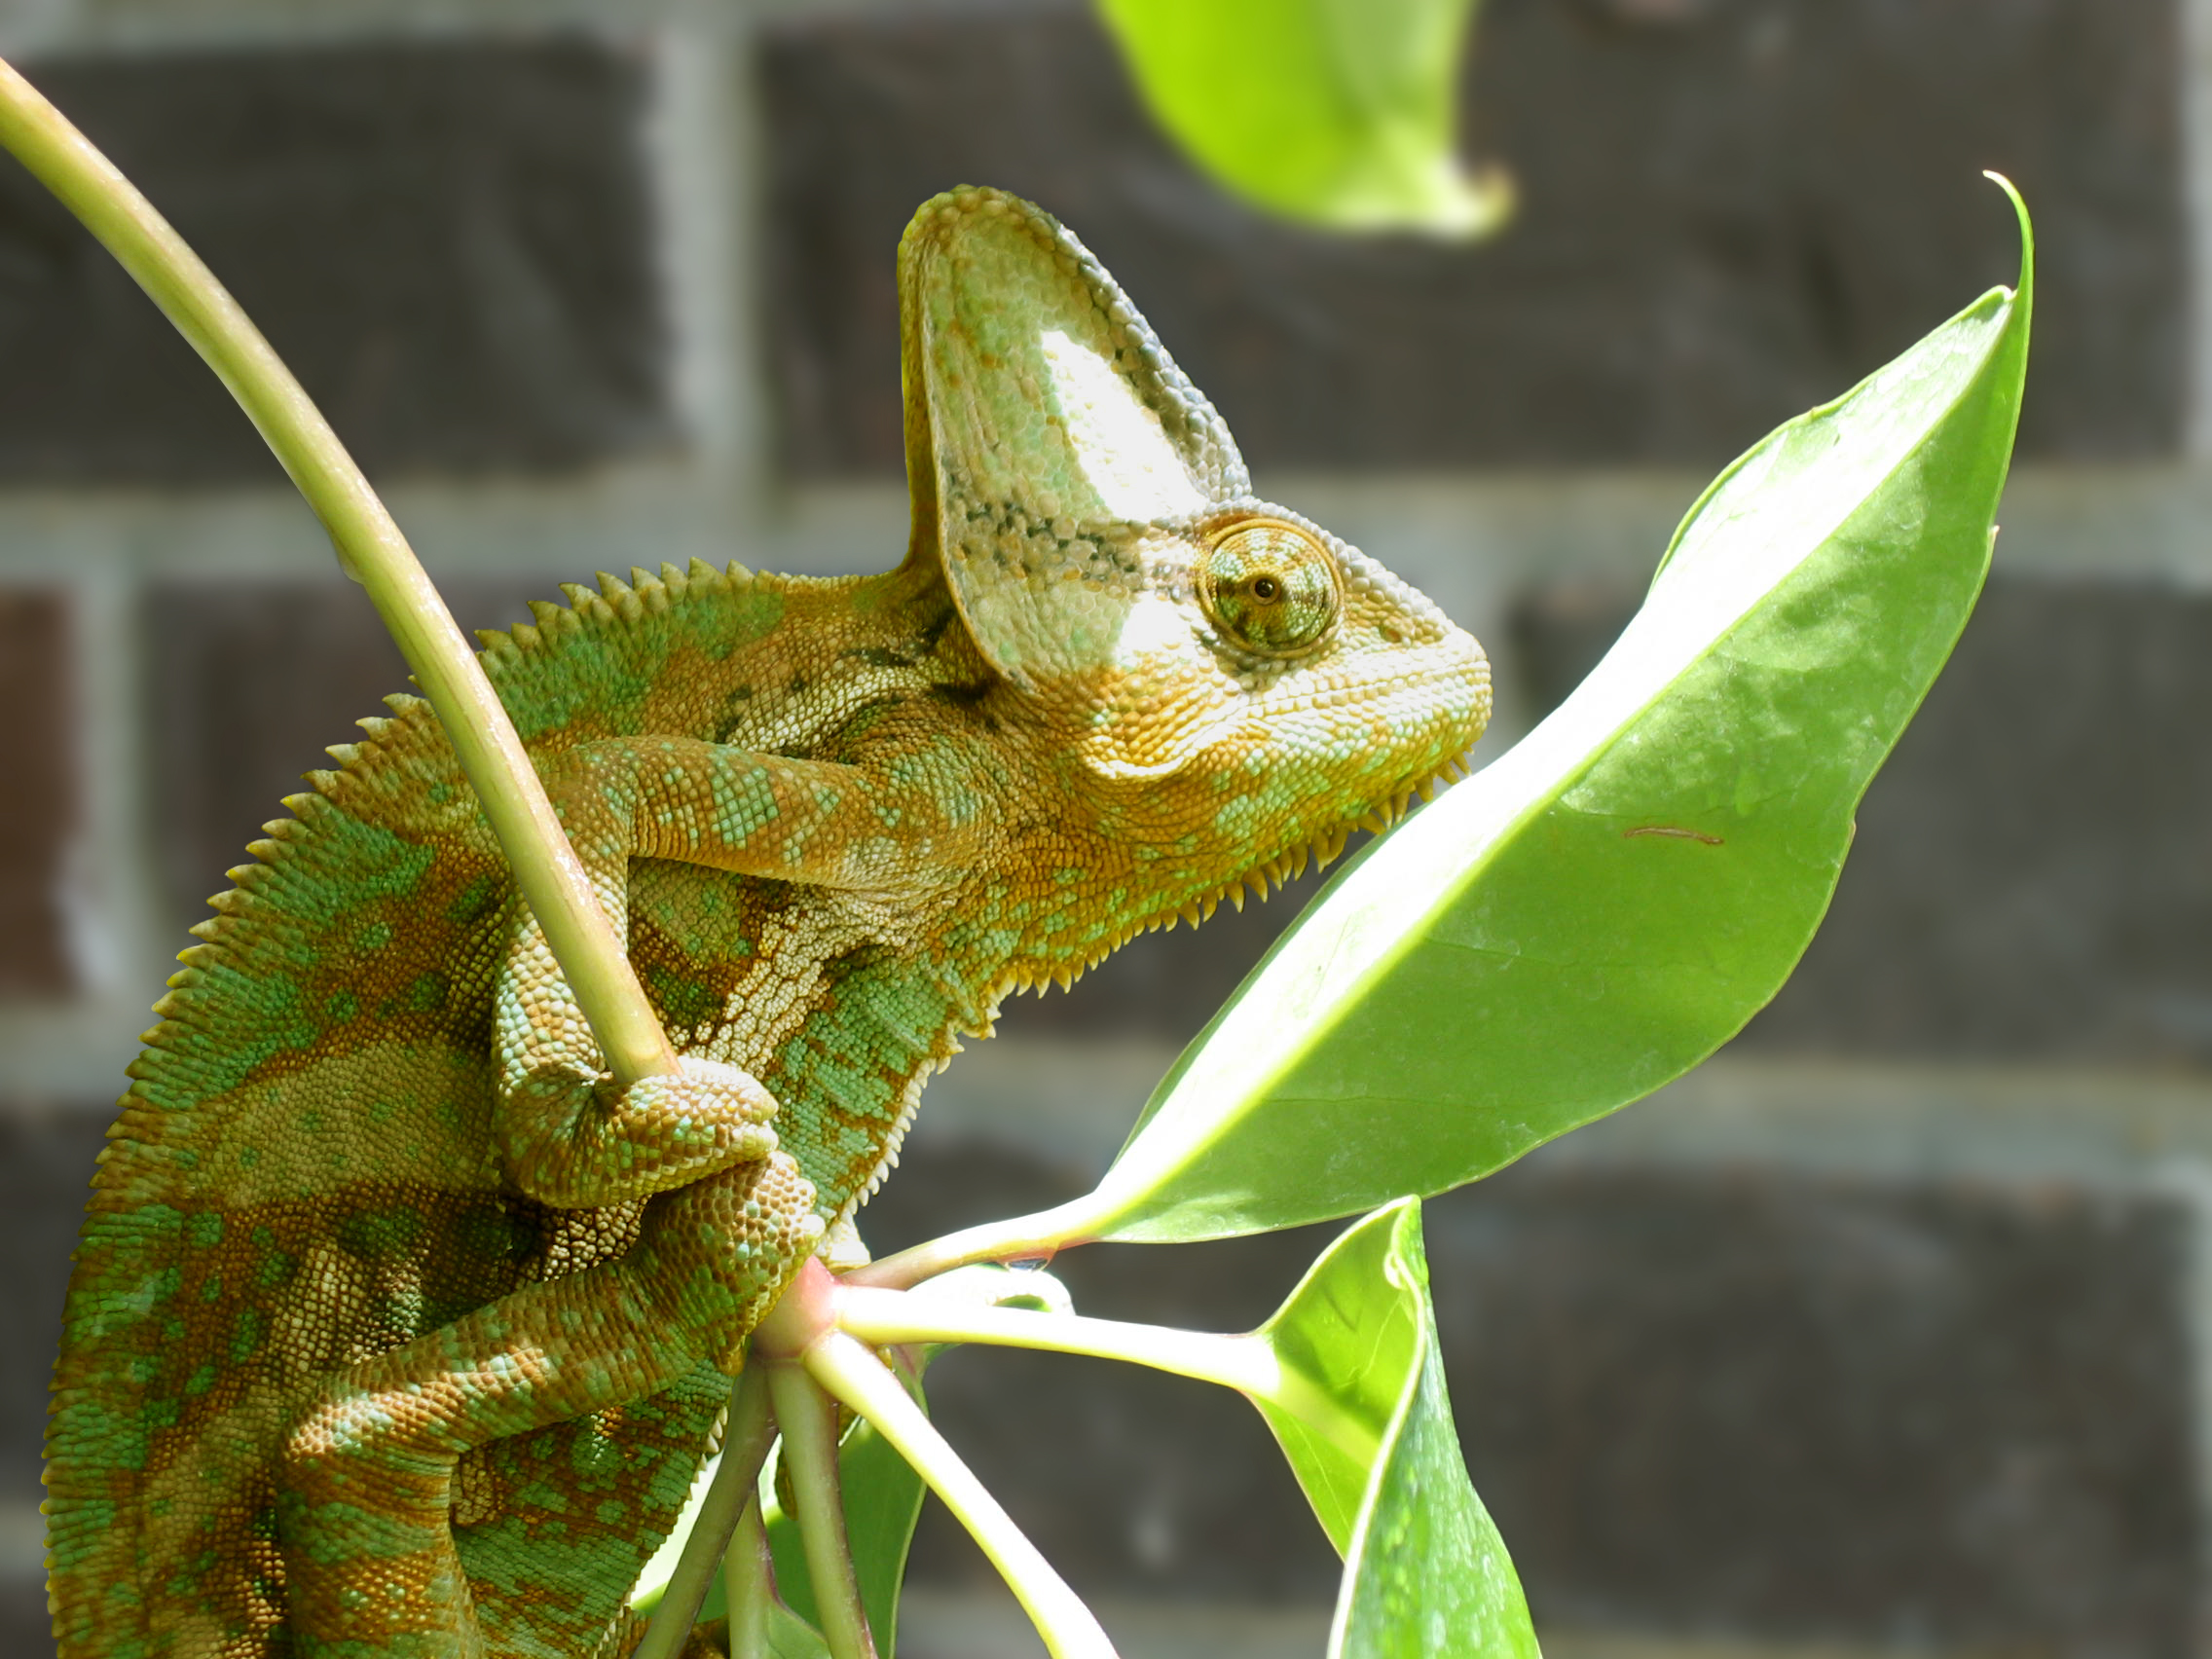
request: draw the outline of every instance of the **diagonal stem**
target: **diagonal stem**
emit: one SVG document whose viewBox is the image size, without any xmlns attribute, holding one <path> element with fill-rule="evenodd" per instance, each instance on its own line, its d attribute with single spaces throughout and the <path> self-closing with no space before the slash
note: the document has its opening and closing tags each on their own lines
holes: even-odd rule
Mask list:
<svg viewBox="0 0 2212 1659">
<path fill-rule="evenodd" d="M 844 1521 L 837 1458 L 837 1421 L 833 1404 L 800 1364 L 785 1361 L 765 1364 L 777 1418 L 783 1431 L 783 1461 L 791 1475 L 801 1542 L 814 1592 L 816 1611 L 832 1659 L 876 1659 L 876 1650 L 860 1595 Z"/>
<path fill-rule="evenodd" d="M 666 1588 L 631 1659 L 674 1659 L 681 1651 L 711 1585 L 714 1572 L 748 1502 L 756 1502 L 756 1482 L 775 1434 L 765 1367 L 750 1364 L 734 1385 L 720 1459 Z"/>
<path fill-rule="evenodd" d="M 831 1330 L 806 1348 L 803 1362 L 808 1373 L 833 1396 L 867 1419 L 965 1526 L 1021 1602 L 1054 1659 L 1115 1659 L 1115 1649 L 1092 1614 L 1043 1557 L 875 1355 L 847 1334 Z"/>
<path fill-rule="evenodd" d="M 515 875 L 618 1081 L 674 1072 L 678 1063 L 616 935 L 595 897 L 514 728 L 484 672 L 391 517 L 331 427 L 234 298 L 146 199 L 19 72 L 0 61 L 0 142 L 110 250 L 229 388 L 324 526 L 347 572 L 362 583 L 435 711 Z"/>
</svg>

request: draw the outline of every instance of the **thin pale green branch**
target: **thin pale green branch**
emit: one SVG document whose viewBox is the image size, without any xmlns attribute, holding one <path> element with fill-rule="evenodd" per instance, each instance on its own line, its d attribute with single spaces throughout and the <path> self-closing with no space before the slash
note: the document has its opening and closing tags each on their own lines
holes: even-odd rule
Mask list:
<svg viewBox="0 0 2212 1659">
<path fill-rule="evenodd" d="M 813 1589 L 818 1621 L 833 1659 L 876 1659 L 876 1650 L 861 1598 L 845 1527 L 837 1458 L 836 1410 L 801 1365 L 783 1361 L 763 1363 L 783 1438 L 783 1467 L 790 1473 L 799 1534 Z"/>
<path fill-rule="evenodd" d="M 346 571 L 364 586 L 439 719 L 615 1077 L 625 1082 L 674 1071 L 678 1063 L 617 937 L 595 898 L 522 744 L 481 667 L 397 526 L 330 426 L 233 297 L 130 182 L 12 66 L 0 61 L 0 142 L 92 232 L 224 382 L 322 523 Z"/>
<path fill-rule="evenodd" d="M 1048 1258 L 1059 1250 L 1087 1241 L 1109 1212 L 1090 1195 L 1049 1210 L 969 1228 L 909 1248 L 841 1274 L 846 1284 L 901 1291 L 959 1268 L 983 1263 Z"/>
<path fill-rule="evenodd" d="M 733 1387 L 720 1458 L 672 1573 L 632 1659 L 677 1659 L 709 1591 L 716 1567 L 748 1502 L 756 1500 L 756 1484 L 775 1436 L 767 1378 L 759 1368 L 748 1368 Z"/>
<path fill-rule="evenodd" d="M 1372 1461 L 1380 1443 L 1375 1427 L 1346 1413 L 1306 1375 L 1284 1364 L 1275 1349 L 1260 1334 L 1223 1335 L 1018 1309 L 945 1303 L 913 1293 L 847 1286 L 836 1297 L 837 1327 L 858 1340 L 875 1346 L 927 1343 L 968 1343 L 1014 1346 L 1118 1360 L 1221 1385 L 1282 1408 L 1363 1463 Z"/>
<path fill-rule="evenodd" d="M 852 1337 L 832 1330 L 805 1349 L 805 1370 L 834 1397 L 866 1418 L 921 1476 L 977 1541 L 1026 1609 L 1053 1659 L 1115 1659 L 1115 1649 L 1092 1614 L 1011 1519 L 879 1359 Z"/>
</svg>

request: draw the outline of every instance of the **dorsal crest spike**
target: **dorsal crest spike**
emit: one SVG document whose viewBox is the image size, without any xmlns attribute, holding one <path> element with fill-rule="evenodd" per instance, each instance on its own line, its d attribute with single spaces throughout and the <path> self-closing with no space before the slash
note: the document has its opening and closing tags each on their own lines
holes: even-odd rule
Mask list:
<svg viewBox="0 0 2212 1659">
<path fill-rule="evenodd" d="M 560 590 L 569 602 L 568 615 L 577 622 L 588 620 L 597 623 L 605 623 L 613 620 L 614 611 L 595 589 L 582 583 L 566 582 L 559 584 Z"/>
</svg>

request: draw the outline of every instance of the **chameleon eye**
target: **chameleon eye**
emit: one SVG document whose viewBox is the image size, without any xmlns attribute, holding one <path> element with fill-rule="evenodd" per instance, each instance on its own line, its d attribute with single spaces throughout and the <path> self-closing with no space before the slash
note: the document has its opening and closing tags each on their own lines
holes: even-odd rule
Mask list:
<svg viewBox="0 0 2212 1659">
<path fill-rule="evenodd" d="M 1279 656 L 1302 652 L 1321 640 L 1334 622 L 1341 603 L 1335 559 L 1314 537 L 1295 526 L 1275 520 L 1243 520 L 1208 541 L 1198 570 L 1198 592 L 1205 611 L 1233 645 L 1259 655 Z"/>
</svg>

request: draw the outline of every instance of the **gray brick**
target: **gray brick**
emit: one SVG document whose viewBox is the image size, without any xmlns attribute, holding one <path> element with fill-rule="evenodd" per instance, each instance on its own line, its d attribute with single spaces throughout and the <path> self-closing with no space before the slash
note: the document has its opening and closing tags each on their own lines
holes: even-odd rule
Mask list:
<svg viewBox="0 0 2212 1659">
<path fill-rule="evenodd" d="M 1472 1468 L 1521 1568 L 1539 1621 L 1964 1650 L 2150 1656 L 2191 1653 L 2198 1564 L 2187 1323 L 2187 1219 L 2177 1203 L 2075 1191 L 1900 1185 L 1753 1173 L 1613 1173 L 1552 1178 L 1530 1169 L 1431 1207 L 1430 1252 L 1453 1387 Z"/>
<path fill-rule="evenodd" d="M 645 94 L 642 66 L 629 55 L 580 40 L 424 42 L 48 59 L 27 66 L 32 78 L 140 185 L 245 306 L 372 474 L 558 469 L 667 440 L 664 337 L 638 126 Z M 218 384 L 103 251 L 11 160 L 0 163 L 0 479 L 216 482 L 280 478 L 258 438 Z"/>
<path fill-rule="evenodd" d="M 2212 1061 L 2212 754 L 2199 714 L 2212 696 L 2212 601 L 2158 586 L 1993 580 L 1953 659 L 1861 809 L 1857 838 L 1830 912 L 1797 975 L 1745 1039 L 1751 1048 L 1996 1060 L 2202 1065 Z"/>
<path fill-rule="evenodd" d="M 2198 1577 L 2187 1306 L 2188 1216 L 2169 1200 L 2061 1189 L 1880 1182 L 1772 1172 L 1548 1172 L 1539 1161 L 1428 1205 L 1429 1256 L 1451 1386 L 1471 1468 L 1512 1549 L 1541 1626 L 1821 1644 L 2151 1656 L 2188 1652 Z M 1086 1594 L 1326 1602 L 1336 1563 L 1249 1408 L 1203 1386 L 1056 1356 L 959 1349 L 932 1370 L 932 1413 L 1016 1516 Z M 1245 1328 L 1270 1312 L 1330 1235 L 1314 1230 L 1194 1248 L 1087 1247 L 1054 1264 L 1086 1312 L 1219 1329 Z M 864 1219 L 878 1250 L 1073 1194 L 1071 1177 L 983 1144 L 923 1142 Z M 980 1583 L 987 1568 L 934 1507 L 915 1547 L 915 1576 L 932 1584 Z"/>
<path fill-rule="evenodd" d="M 74 664 L 69 645 L 69 610 L 62 594 L 49 589 L 0 590 L 0 705 L 12 713 L 0 725 L 0 774 L 9 785 L 0 797 L 0 996 L 49 996 L 66 993 L 74 984 L 64 919 L 65 866 L 78 810 L 73 714 Z"/>
<path fill-rule="evenodd" d="M 69 1266 L 109 1111 L 92 1106 L 43 1110 L 10 1102 L 0 1106 L 0 1261 L 8 1269 L 0 1278 L 0 1316 L 12 1339 L 0 1347 L 0 1504 L 36 1505 L 48 1400 Z M 0 1562 L 0 1592 L 14 1563 Z"/>
<path fill-rule="evenodd" d="M 1124 282 L 1262 466 L 1409 468 L 1558 463 L 1718 463 L 1781 420 L 1838 392 L 2016 267 L 2010 217 L 1978 172 L 1998 166 L 2021 183 L 2042 228 L 2036 380 L 2021 435 L 2029 456 L 2127 457 L 2170 452 L 2181 422 L 2185 276 L 2172 0 L 1974 0 L 1934 8 L 1862 0 L 1811 7 L 1774 0 L 1681 5 L 1490 0 L 1469 80 L 1470 153 L 1510 163 L 1525 198 L 1522 219 L 1501 240 L 1473 248 L 1321 237 L 1263 220 L 1201 180 L 1154 133 L 1088 10 L 988 5 L 789 21 L 767 34 L 760 66 L 770 135 L 771 346 L 789 467 L 803 476 L 896 471 L 901 460 L 893 246 L 918 202 L 963 180 L 1016 189 L 1065 218 Z"/>
<path fill-rule="evenodd" d="M 157 846 L 166 896 L 180 923 L 195 921 L 267 821 L 282 815 L 281 799 L 304 789 L 302 774 L 330 763 L 325 747 L 358 739 L 357 719 L 385 713 L 386 694 L 413 689 L 402 659 L 360 587 L 334 576 L 323 580 L 233 580 L 151 585 L 144 600 L 141 623 L 148 660 L 145 716 L 164 825 Z M 555 577 L 517 576 L 442 581 L 440 589 L 463 629 L 510 625 L 527 619 L 526 600 L 559 598 Z"/>
</svg>

